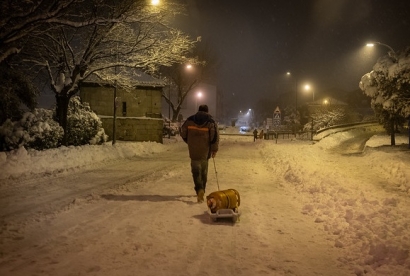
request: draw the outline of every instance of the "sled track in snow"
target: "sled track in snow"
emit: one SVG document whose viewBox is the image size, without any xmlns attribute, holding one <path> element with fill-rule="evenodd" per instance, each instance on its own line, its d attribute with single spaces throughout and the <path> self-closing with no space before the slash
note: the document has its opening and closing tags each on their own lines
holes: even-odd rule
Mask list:
<svg viewBox="0 0 410 276">
<path fill-rule="evenodd" d="M 128 184 L 141 182 L 145 179 L 157 179 L 180 166 L 184 166 L 188 162 L 188 158 L 186 152 L 166 152 L 147 157 L 136 157 L 128 159 L 118 160 L 113 160 L 107 163 L 95 165 L 68 172 L 61 172 L 44 178 L 44 174 L 33 175 L 31 178 L 25 177 L 17 179 L 7 179 L 0 187 L 0 223 L 4 224 L 13 221 L 19 221 L 23 224 L 28 220 L 36 220 L 42 217 L 54 214 L 59 211 L 63 210 L 78 199 L 91 198 L 108 190 L 115 190 L 120 189 Z M 174 160 L 183 160 L 185 156 L 187 162 L 177 162 Z M 114 182 L 112 181 L 113 175 L 118 175 Z M 19 202 L 19 204 L 14 204 L 14 202 Z"/>
</svg>

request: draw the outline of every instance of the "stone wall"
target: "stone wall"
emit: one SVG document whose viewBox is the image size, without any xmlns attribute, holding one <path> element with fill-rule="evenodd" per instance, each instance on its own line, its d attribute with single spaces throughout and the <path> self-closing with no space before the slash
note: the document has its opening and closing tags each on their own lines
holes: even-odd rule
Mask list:
<svg viewBox="0 0 410 276">
<path fill-rule="evenodd" d="M 162 142 L 163 120 L 161 116 L 161 103 L 162 87 L 139 87 L 134 90 L 128 91 L 121 89 L 117 89 L 116 130 L 116 139 L 127 141 L 149 141 Z M 84 84 L 81 88 L 80 97 L 83 102 L 88 102 L 91 108 L 101 119 L 103 123 L 103 127 L 110 140 L 113 136 L 114 94 L 114 87 L 102 86 L 91 84 Z"/>
<path fill-rule="evenodd" d="M 116 139 L 126 141 L 152 141 L 156 142 L 161 143 L 163 142 L 162 137 L 163 121 L 161 118 L 133 117 L 117 117 L 116 122 Z M 104 129 L 107 135 L 111 138 L 113 137 L 113 117 L 109 116 L 100 116 L 101 120 L 102 120 Z"/>
</svg>

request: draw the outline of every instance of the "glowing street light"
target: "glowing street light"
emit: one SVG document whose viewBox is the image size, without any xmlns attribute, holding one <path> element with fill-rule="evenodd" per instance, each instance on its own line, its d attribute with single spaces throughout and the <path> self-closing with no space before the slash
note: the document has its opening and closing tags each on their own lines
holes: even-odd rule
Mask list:
<svg viewBox="0 0 410 276">
<path fill-rule="evenodd" d="M 372 43 L 367 43 L 366 46 L 369 47 L 374 47 L 376 45 L 381 45 L 387 47 L 391 53 L 395 55 L 396 54 L 393 48 L 390 46 L 386 44 L 379 42 L 370 42 Z"/>
<path fill-rule="evenodd" d="M 151 0 L 151 4 L 155 6 L 159 5 L 160 4 L 160 0 Z"/>
<path fill-rule="evenodd" d="M 312 89 L 311 88 L 309 84 L 306 84 L 304 87 L 304 88 L 306 91 L 310 91 L 311 89 L 312 93 L 313 100 L 314 102 L 314 90 Z"/>
<path fill-rule="evenodd" d="M 203 95 L 201 91 L 199 91 L 198 93 L 197 91 L 196 98 L 196 112 L 198 109 L 198 99 L 201 99 Z"/>
<path fill-rule="evenodd" d="M 297 79 L 295 75 L 294 79 L 295 77 L 295 106 L 297 110 L 297 100 L 298 90 Z M 292 76 L 291 72 L 288 71 L 286 74 L 286 75 L 291 77 Z"/>
</svg>

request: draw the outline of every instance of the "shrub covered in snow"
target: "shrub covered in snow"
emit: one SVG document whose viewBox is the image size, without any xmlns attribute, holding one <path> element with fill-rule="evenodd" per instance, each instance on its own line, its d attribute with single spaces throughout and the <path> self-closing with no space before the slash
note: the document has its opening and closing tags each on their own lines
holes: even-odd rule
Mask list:
<svg viewBox="0 0 410 276">
<path fill-rule="evenodd" d="M 71 97 L 68 109 L 67 122 L 67 140 L 69 145 L 76 145 L 74 146 L 89 144 L 101 144 L 107 141 L 108 137 L 102 127 L 102 122 L 98 116 L 92 111 L 88 103 L 81 103 L 79 96 Z"/>
<path fill-rule="evenodd" d="M 22 146 L 39 150 L 54 148 L 58 146 L 63 136 L 63 130 L 58 123 L 53 120 L 53 110 L 40 109 L 36 109 L 32 112 L 26 112 L 20 120 L 13 122 L 9 119 L 0 127 L 1 150 L 9 150 L 16 149 Z"/>
<path fill-rule="evenodd" d="M 347 107 L 343 106 L 336 106 L 334 107 L 330 107 L 316 108 L 310 117 L 309 122 L 304 125 L 303 130 L 307 131 L 312 129 L 312 117 L 313 119 L 313 130 L 317 130 L 333 126 L 342 124 L 346 124 L 356 122 L 362 122 L 363 116 L 351 109 Z"/>
<path fill-rule="evenodd" d="M 53 119 L 53 110 L 40 109 L 36 109 L 32 112 L 26 112 L 20 120 L 13 122 L 9 119 L 4 122 L 0 127 L 0 150 L 9 150 L 16 149 L 23 146 L 29 148 L 40 150 L 54 148 L 58 147 L 61 143 L 64 132 L 62 127 Z M 68 145 L 102 144 L 107 141 L 108 137 L 102 127 L 102 123 L 99 117 L 92 111 L 87 103 L 81 103 L 78 97 L 73 97 L 70 101 L 67 120 L 68 130 Z"/>
<path fill-rule="evenodd" d="M 168 119 L 169 118 L 163 117 L 164 122 L 163 125 L 163 136 L 167 136 L 168 135 L 174 136 L 178 134 L 179 134 L 180 123 L 178 122 L 173 122 Z"/>
</svg>

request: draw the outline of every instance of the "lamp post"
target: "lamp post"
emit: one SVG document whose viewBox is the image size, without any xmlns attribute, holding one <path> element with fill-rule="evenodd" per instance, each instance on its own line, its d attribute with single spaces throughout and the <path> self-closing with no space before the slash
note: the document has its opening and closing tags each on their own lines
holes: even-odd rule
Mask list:
<svg viewBox="0 0 410 276">
<path fill-rule="evenodd" d="M 298 90 L 297 78 L 298 77 L 294 76 L 295 80 L 295 107 L 297 111 L 297 106 L 298 100 L 297 102 Z M 288 71 L 286 74 L 288 76 L 292 76 L 291 72 Z"/>
<path fill-rule="evenodd" d="M 171 113 L 171 101 L 170 97 L 171 91 L 171 83 L 169 80 L 168 85 L 168 101 L 169 99 L 168 108 L 168 113 L 169 117 L 168 115 L 169 124 L 168 135 L 168 139 L 170 139 L 171 129 L 171 117 L 170 119 Z"/>
<path fill-rule="evenodd" d="M 379 42 L 370 42 L 372 43 L 367 43 L 366 46 L 369 47 L 373 47 L 376 45 L 374 44 L 379 45 L 380 45 L 388 48 L 391 53 L 392 53 L 395 58 L 396 56 L 396 54 L 393 48 L 390 46 L 386 44 Z"/>
<path fill-rule="evenodd" d="M 311 89 L 312 93 L 312 98 L 314 103 L 314 91 L 309 84 L 306 84 L 304 87 L 306 91 L 310 91 Z"/>
<path fill-rule="evenodd" d="M 196 96 L 196 105 L 195 112 L 198 111 L 198 99 L 201 99 L 202 97 L 202 92 L 199 91 Z"/>
<path fill-rule="evenodd" d="M 253 125 L 254 119 L 254 111 L 251 109 L 249 109 L 246 115 L 247 115 L 247 124 L 248 126 L 252 126 L 253 128 L 254 123 Z"/>
<path fill-rule="evenodd" d="M 117 65 L 115 65 L 114 70 L 115 77 L 114 86 L 113 105 L 113 127 L 112 131 L 113 131 L 112 144 L 113 146 L 116 142 L 116 117 L 117 107 L 119 103 L 117 96 L 117 81 L 118 77 L 117 72 Z M 119 49 L 118 40 L 117 38 L 116 49 L 116 53 L 115 62 L 118 63 L 118 57 Z"/>
<path fill-rule="evenodd" d="M 117 80 L 115 80 L 114 85 L 114 97 L 113 114 L 113 131 L 112 144 L 113 146 L 116 142 L 116 120 L 117 102 Z M 116 71 L 115 69 L 115 73 L 116 75 Z M 115 68 L 116 70 L 116 67 Z"/>
</svg>

